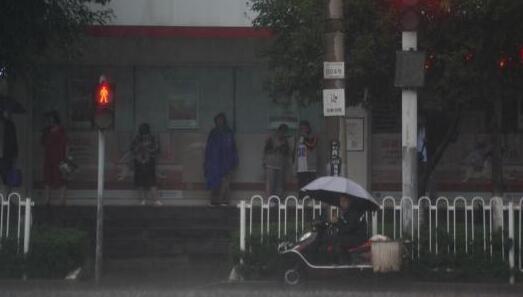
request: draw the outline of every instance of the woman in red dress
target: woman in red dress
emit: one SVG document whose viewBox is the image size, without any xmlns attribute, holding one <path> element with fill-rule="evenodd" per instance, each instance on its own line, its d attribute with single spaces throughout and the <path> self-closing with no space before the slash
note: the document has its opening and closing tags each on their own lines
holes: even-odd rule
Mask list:
<svg viewBox="0 0 523 297">
<path fill-rule="evenodd" d="M 56 111 L 51 111 L 45 115 L 49 124 L 44 131 L 42 138 L 42 144 L 44 147 L 44 162 L 43 171 L 45 190 L 45 198 L 46 204 L 50 204 L 50 198 L 49 194 L 51 189 L 60 189 L 60 200 L 64 206 L 65 204 L 65 181 L 59 168 L 60 162 L 66 159 L 67 141 L 64 127 L 61 125 L 61 121 L 59 115 Z"/>
</svg>

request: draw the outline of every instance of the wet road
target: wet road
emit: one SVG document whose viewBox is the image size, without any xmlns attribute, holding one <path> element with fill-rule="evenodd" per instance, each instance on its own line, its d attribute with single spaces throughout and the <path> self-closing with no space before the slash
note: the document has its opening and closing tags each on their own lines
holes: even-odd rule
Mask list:
<svg viewBox="0 0 523 297">
<path fill-rule="evenodd" d="M 463 284 L 404 282 L 360 282 L 356 283 L 330 282 L 313 282 L 294 288 L 286 287 L 276 282 L 252 282 L 236 283 L 218 282 L 205 284 L 201 283 L 153 282 L 103 283 L 97 286 L 90 282 L 44 281 L 1 281 L 0 286 L 0 296 L 13 297 L 102 297 L 175 297 L 179 296 L 198 297 L 238 297 L 245 296 L 262 297 L 269 296 L 280 297 L 369 296 L 382 296 L 386 297 L 405 296 L 523 296 L 523 285 L 512 286 L 505 284 Z"/>
<path fill-rule="evenodd" d="M 198 297 L 239 297 L 244 296 L 263 297 L 267 296 L 284 297 L 304 297 L 371 296 L 375 297 L 414 296 L 523 296 L 523 281 L 511 286 L 506 283 L 440 283 L 412 281 L 401 275 L 391 276 L 382 276 L 359 274 L 354 276 L 324 275 L 320 278 L 311 280 L 304 284 L 296 287 L 288 287 L 277 281 L 257 282 L 234 282 L 230 284 L 227 280 L 231 266 L 226 262 L 215 258 L 196 261 L 180 259 L 168 262 L 163 259 L 151 259 L 135 261 L 112 261 L 105 266 L 105 274 L 101 283 L 97 285 L 90 281 L 62 281 L 36 280 L 22 281 L 18 280 L 0 281 L 0 297 L 143 297 L 175 297 L 179 296 Z"/>
</svg>

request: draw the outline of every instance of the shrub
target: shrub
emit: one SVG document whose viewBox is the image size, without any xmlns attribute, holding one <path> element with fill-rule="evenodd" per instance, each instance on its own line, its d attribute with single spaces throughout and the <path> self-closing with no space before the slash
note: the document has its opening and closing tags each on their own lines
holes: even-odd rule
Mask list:
<svg viewBox="0 0 523 297">
<path fill-rule="evenodd" d="M 510 273 L 508 265 L 502 258 L 501 233 L 494 234 L 492 240 L 486 239 L 487 252 L 484 251 L 484 243 L 482 239 L 473 241 L 469 241 L 468 254 L 465 252 L 464 247 L 458 247 L 454 255 L 454 251 L 453 240 L 446 231 L 442 229 L 437 230 L 439 240 L 438 242 L 439 254 L 431 253 L 426 249 L 422 249 L 419 258 L 417 257 L 411 260 L 410 257 L 406 257 L 407 261 L 405 267 L 407 271 L 412 273 L 416 278 L 432 280 L 454 281 L 506 280 Z M 489 250 L 491 243 L 493 252 L 491 257 Z M 428 246 L 428 243 L 423 243 L 423 246 Z M 416 246 L 415 242 L 412 247 Z"/>
<path fill-rule="evenodd" d="M 31 248 L 26 260 L 27 273 L 29 277 L 38 278 L 61 278 L 65 277 L 67 273 L 84 265 L 87 254 L 88 242 L 86 233 L 75 229 L 63 228 L 57 228 L 43 227 L 45 228 L 35 229 L 31 241 Z"/>
<path fill-rule="evenodd" d="M 6 279 L 7 278 L 20 278 L 23 276 L 25 263 L 22 251 L 18 249 L 18 244 L 16 240 L 9 239 L 1 241 L 0 256 L 0 278 Z"/>
<path fill-rule="evenodd" d="M 87 237 L 84 232 L 74 229 L 52 228 L 45 227 L 41 228 L 34 228 L 32 231 L 30 251 L 25 258 L 22 251 L 15 240 L 9 240 L 2 242 L 2 246 L 0 250 L 0 278 L 21 278 L 24 274 L 31 278 L 64 278 L 68 273 L 84 264 L 87 254 Z"/>
</svg>

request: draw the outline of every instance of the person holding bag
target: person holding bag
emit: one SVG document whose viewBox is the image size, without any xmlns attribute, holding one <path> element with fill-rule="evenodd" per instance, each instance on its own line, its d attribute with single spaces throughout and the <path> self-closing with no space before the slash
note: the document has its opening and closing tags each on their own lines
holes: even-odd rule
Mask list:
<svg viewBox="0 0 523 297">
<path fill-rule="evenodd" d="M 43 131 L 41 142 L 44 148 L 44 160 L 43 173 L 45 189 L 44 196 L 45 203 L 49 205 L 51 201 L 50 198 L 50 193 L 51 189 L 59 189 L 59 199 L 62 205 L 66 206 L 65 190 L 66 192 L 66 183 L 60 168 L 60 164 L 66 159 L 67 151 L 67 139 L 65 130 L 61 123 L 61 120 L 58 112 L 53 110 L 44 114 L 45 115 L 48 125 Z"/>
<path fill-rule="evenodd" d="M 156 159 L 159 152 L 159 144 L 156 138 L 152 135 L 150 127 L 148 123 L 142 123 L 139 127 L 138 135 L 137 135 L 132 142 L 130 150 L 131 150 L 134 162 L 134 181 L 135 185 L 140 191 L 140 205 L 146 205 L 147 201 L 146 197 L 148 192 L 150 191 L 152 201 L 154 206 L 161 206 L 162 203 L 159 199 L 158 191 L 156 183 Z"/>
</svg>

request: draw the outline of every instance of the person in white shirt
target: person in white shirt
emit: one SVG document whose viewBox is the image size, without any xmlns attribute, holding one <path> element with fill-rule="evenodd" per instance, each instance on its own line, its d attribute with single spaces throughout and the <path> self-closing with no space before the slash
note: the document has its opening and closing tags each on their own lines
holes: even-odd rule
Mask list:
<svg viewBox="0 0 523 297">
<path fill-rule="evenodd" d="M 309 121 L 301 121 L 299 124 L 299 133 L 297 141 L 295 145 L 295 150 L 294 158 L 299 190 L 317 177 L 317 159 L 318 158 L 317 151 L 318 138 L 312 134 L 312 130 Z"/>
</svg>

